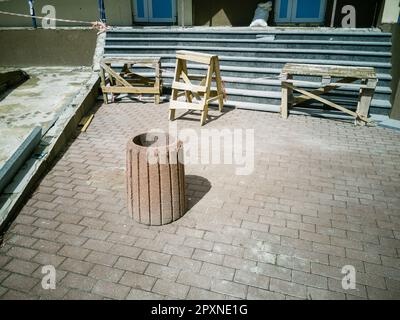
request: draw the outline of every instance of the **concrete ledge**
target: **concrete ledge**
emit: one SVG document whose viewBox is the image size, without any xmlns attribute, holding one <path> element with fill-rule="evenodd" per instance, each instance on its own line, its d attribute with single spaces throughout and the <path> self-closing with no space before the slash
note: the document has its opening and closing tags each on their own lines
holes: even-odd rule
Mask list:
<svg viewBox="0 0 400 320">
<path fill-rule="evenodd" d="M 36 151 L 36 155 L 31 156 L 24 164 L 15 177 L 12 183 L 5 188 L 3 193 L 0 197 L 0 232 L 5 229 L 19 211 L 25 200 L 31 193 L 42 176 L 48 171 L 56 157 L 64 148 L 69 140 L 72 138 L 81 119 L 95 104 L 97 99 L 100 82 L 98 75 L 94 73 L 92 77 L 80 94 L 76 98 L 65 110 L 54 125 L 42 139 Z"/>
<path fill-rule="evenodd" d="M 40 141 L 42 136 L 42 129 L 39 127 L 35 127 L 13 154 L 0 169 L 0 194 L 4 189 L 12 180 L 18 171 L 25 162 L 30 156 Z"/>
</svg>

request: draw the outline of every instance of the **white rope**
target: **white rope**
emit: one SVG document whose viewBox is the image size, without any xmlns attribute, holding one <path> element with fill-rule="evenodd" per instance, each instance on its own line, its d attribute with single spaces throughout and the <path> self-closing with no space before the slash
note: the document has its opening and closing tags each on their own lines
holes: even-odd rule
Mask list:
<svg viewBox="0 0 400 320">
<path fill-rule="evenodd" d="M 73 23 L 77 23 L 91 25 L 93 29 L 94 28 L 102 32 L 103 32 L 111 28 L 104 23 L 100 21 L 91 22 L 87 21 L 76 20 L 66 19 L 53 18 L 40 16 L 23 14 L 17 13 L 12 12 L 0 11 L 0 14 L 22 17 L 39 19 L 44 20 L 57 21 L 62 22 Z"/>
</svg>

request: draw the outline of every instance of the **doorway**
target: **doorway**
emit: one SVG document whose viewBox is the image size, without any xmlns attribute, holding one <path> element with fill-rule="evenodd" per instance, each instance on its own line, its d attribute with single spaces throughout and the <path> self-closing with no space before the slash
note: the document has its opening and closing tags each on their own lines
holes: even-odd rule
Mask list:
<svg viewBox="0 0 400 320">
<path fill-rule="evenodd" d="M 176 0 L 133 0 L 134 6 L 134 21 L 142 23 L 166 23 L 170 24 L 176 22 Z"/>
<path fill-rule="evenodd" d="M 298 23 L 304 23 L 323 24 L 325 19 L 326 5 L 327 0 L 277 0 L 275 8 L 275 21 L 277 24 Z"/>
</svg>

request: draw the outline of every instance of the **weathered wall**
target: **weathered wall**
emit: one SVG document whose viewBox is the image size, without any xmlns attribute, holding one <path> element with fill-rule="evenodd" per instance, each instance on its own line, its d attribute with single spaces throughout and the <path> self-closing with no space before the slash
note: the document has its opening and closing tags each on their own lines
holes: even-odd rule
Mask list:
<svg viewBox="0 0 400 320">
<path fill-rule="evenodd" d="M 385 0 L 385 3 L 382 16 L 381 23 L 384 24 L 390 24 L 397 23 L 399 18 L 400 8 L 400 0 Z"/>
<path fill-rule="evenodd" d="M 89 21 L 95 21 L 99 20 L 98 4 L 98 0 L 36 0 L 35 5 L 36 15 L 43 16 L 42 9 L 44 5 L 51 5 L 55 7 L 56 11 L 56 18 Z M 132 26 L 132 0 L 105 0 L 105 4 L 108 24 L 115 26 Z M 29 14 L 29 8 L 27 0 L 4 0 L 0 2 L 0 10 L 18 13 Z M 0 27 L 29 27 L 33 25 L 30 18 L 17 17 L 13 16 L 0 15 Z M 57 26 L 76 26 L 81 24 L 74 24 L 62 22 L 57 22 Z M 41 21 L 38 21 L 38 25 L 41 26 Z"/>
<path fill-rule="evenodd" d="M 71 30 L 61 29 L 51 30 L 39 29 L 35 30 L 31 29 L 8 30 L 4 29 L 0 31 L 0 41 L 1 45 L 0 54 L 0 66 L 90 66 L 92 65 L 96 44 L 97 35 L 96 31 L 89 29 L 79 29 Z"/>
<path fill-rule="evenodd" d="M 192 15 L 193 9 L 192 4 L 192 0 L 177 0 L 177 12 L 178 24 L 181 26 L 192 26 L 193 24 L 193 13 Z"/>
</svg>

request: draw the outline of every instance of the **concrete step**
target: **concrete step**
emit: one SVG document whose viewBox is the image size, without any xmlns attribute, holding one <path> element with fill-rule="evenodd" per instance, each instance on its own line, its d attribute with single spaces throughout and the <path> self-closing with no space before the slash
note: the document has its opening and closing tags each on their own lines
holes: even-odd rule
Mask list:
<svg viewBox="0 0 400 320">
<path fill-rule="evenodd" d="M 241 57 L 243 56 L 229 56 L 219 55 L 219 59 L 222 64 L 228 66 L 242 66 L 262 68 L 277 68 L 281 69 L 287 63 L 314 64 L 328 65 L 333 64 L 343 66 L 373 67 L 374 67 L 378 73 L 382 73 L 391 74 L 391 70 L 392 66 L 391 63 L 386 63 L 370 61 L 354 61 L 339 60 L 331 61 L 326 59 L 322 60 L 310 59 L 277 58 Z M 152 56 L 161 57 L 163 65 L 166 63 L 174 64 L 176 60 L 175 54 L 160 54 L 162 55 L 152 54 Z M 105 57 L 121 56 L 138 57 L 148 57 L 148 54 L 114 54 L 106 53 Z"/>
<path fill-rule="evenodd" d="M 221 30 L 221 28 L 205 28 L 201 29 L 187 28 L 162 29 L 150 28 L 140 28 L 136 29 L 130 28 L 117 28 L 107 32 L 107 37 L 112 38 L 122 38 L 127 37 L 146 38 L 151 37 L 168 38 L 197 38 L 220 39 L 255 39 L 259 37 L 272 37 L 278 40 L 334 40 L 341 41 L 345 40 L 354 41 L 379 41 L 386 42 L 391 40 L 391 33 L 384 33 L 377 30 L 354 30 L 320 29 L 314 31 L 308 30 L 298 30 L 294 29 L 288 30 L 283 30 L 279 28 L 270 28 L 268 31 L 264 29 L 236 28 Z"/>
<path fill-rule="evenodd" d="M 189 50 L 219 55 L 221 63 L 221 71 L 228 96 L 227 104 L 238 104 L 244 108 L 269 111 L 275 111 L 281 100 L 281 90 L 279 78 L 282 68 L 287 63 L 297 63 L 367 67 L 375 67 L 379 82 L 372 104 L 372 110 L 385 113 L 390 107 L 391 85 L 391 34 L 373 30 L 360 29 L 356 30 L 340 30 L 325 28 L 313 29 L 296 29 L 274 28 L 253 30 L 248 28 L 193 28 L 185 29 L 179 28 L 161 29 L 153 28 L 135 29 L 120 28 L 107 33 L 105 56 L 158 56 L 162 58 L 163 79 L 166 90 L 170 89 L 175 67 L 175 50 Z M 325 97 L 339 104 L 356 108 L 359 91 L 343 88 L 331 92 Z M 205 75 L 205 66 L 189 63 L 189 73 Z M 318 87 L 320 81 L 319 77 L 298 77 L 299 80 L 318 82 L 314 85 L 309 84 L 309 89 Z M 151 77 L 149 70 L 139 68 L 134 71 Z M 317 102 L 309 104 L 315 108 L 322 107 Z"/>
<path fill-rule="evenodd" d="M 247 79 L 252 79 L 253 81 L 258 79 L 263 80 L 278 80 L 282 70 L 279 68 L 266 68 L 248 67 L 244 66 L 240 67 L 234 66 L 226 66 L 222 64 L 220 65 L 221 73 L 223 78 L 230 77 L 240 79 L 242 78 Z M 188 70 L 189 74 L 200 74 L 204 75 L 207 69 L 205 65 L 192 64 L 188 64 Z M 377 77 L 379 80 L 379 85 L 385 87 L 389 85 L 392 77 L 388 74 L 379 74 L 378 72 Z M 174 75 L 175 64 L 169 63 L 163 63 L 162 66 L 163 73 L 169 73 L 170 77 Z M 317 82 L 321 79 L 317 77 L 304 76 L 302 77 L 297 77 L 296 79 L 307 81 L 312 81 Z M 144 73 L 151 75 L 146 68 L 134 68 L 133 70 L 141 74 Z M 116 68 L 118 70 L 120 69 Z"/>
<path fill-rule="evenodd" d="M 227 89 L 252 90 L 258 91 L 277 92 L 281 93 L 281 81 L 277 79 L 232 77 L 224 76 L 222 78 Z M 390 101 L 392 91 L 390 87 L 378 86 L 374 95 L 375 99 Z M 332 91 L 333 94 L 340 95 L 357 99 L 359 95 L 358 90 L 346 88 L 342 88 Z M 175 74 L 172 69 L 169 71 L 163 73 L 163 83 L 164 87 L 170 88 L 172 84 L 172 80 Z M 315 89 L 320 87 L 320 83 L 315 79 L 309 79 L 306 81 L 312 81 L 316 83 L 303 86 L 304 88 L 311 89 Z M 151 78 L 155 75 L 150 72 L 140 72 L 140 75 Z M 198 84 L 194 80 L 193 83 Z"/>
<path fill-rule="evenodd" d="M 385 52 L 390 51 L 392 43 L 390 41 L 386 42 L 356 41 L 337 41 L 315 40 L 265 40 L 265 38 L 253 39 L 209 39 L 189 38 L 185 39 L 169 38 L 155 38 L 151 37 L 147 38 L 134 38 L 127 37 L 123 38 L 107 38 L 106 42 L 106 46 L 145 46 L 157 43 L 160 46 L 182 46 L 186 45 L 191 46 L 202 46 L 209 47 L 222 46 L 232 48 L 254 47 L 261 48 L 303 49 L 325 49 L 328 47 L 332 50 L 357 50 Z"/>
<path fill-rule="evenodd" d="M 253 47 L 239 48 L 190 46 L 160 46 L 156 45 L 148 46 L 118 46 L 110 45 L 106 47 L 106 54 L 146 54 L 150 55 L 173 54 L 178 50 L 186 50 L 219 55 L 234 56 L 238 55 L 247 57 L 278 58 L 311 59 L 325 59 L 334 61 L 337 60 L 355 60 L 354 57 L 357 56 L 357 61 L 370 61 L 388 63 L 391 61 L 391 52 L 362 51 L 340 50 L 318 49 L 298 49 L 294 50 L 290 49 L 264 48 Z"/>
</svg>

